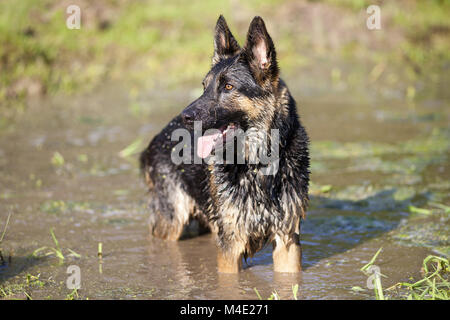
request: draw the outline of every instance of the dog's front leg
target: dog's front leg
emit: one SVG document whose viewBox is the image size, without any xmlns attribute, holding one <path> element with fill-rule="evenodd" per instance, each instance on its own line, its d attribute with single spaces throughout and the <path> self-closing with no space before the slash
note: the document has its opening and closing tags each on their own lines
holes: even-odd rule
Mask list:
<svg viewBox="0 0 450 320">
<path fill-rule="evenodd" d="M 216 226 L 213 230 L 217 230 L 216 237 L 218 247 L 217 260 L 218 271 L 221 273 L 238 273 L 242 268 L 242 260 L 247 240 L 246 236 L 237 228 L 238 224 L 237 219 L 240 213 L 239 209 L 229 204 L 224 211 L 223 209 L 220 213 L 221 218 Z"/>
<path fill-rule="evenodd" d="M 242 271 L 242 254 L 238 255 L 225 252 L 220 249 L 219 250 L 217 259 L 218 267 L 218 271 L 222 273 L 238 273 L 241 269 Z"/>
<path fill-rule="evenodd" d="M 223 273 L 238 273 L 242 268 L 243 248 L 235 244 L 230 248 L 226 249 L 219 247 L 218 250 L 217 258 L 218 272 Z"/>
<path fill-rule="evenodd" d="M 299 242 L 299 238 L 298 234 L 294 234 L 284 239 L 277 235 L 275 238 L 273 245 L 274 245 L 273 253 L 274 271 L 276 272 L 297 273 L 301 271 L 301 247 Z"/>
</svg>

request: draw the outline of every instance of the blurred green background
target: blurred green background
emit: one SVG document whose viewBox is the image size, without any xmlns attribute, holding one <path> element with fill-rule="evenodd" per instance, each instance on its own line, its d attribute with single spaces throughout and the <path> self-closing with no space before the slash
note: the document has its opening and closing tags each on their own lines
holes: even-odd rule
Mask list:
<svg viewBox="0 0 450 320">
<path fill-rule="evenodd" d="M 212 34 L 216 19 L 221 13 L 225 16 L 233 32 L 242 44 L 251 18 L 257 14 L 263 17 L 275 41 L 283 75 L 299 75 L 299 81 L 304 83 L 306 94 L 330 90 L 330 84 L 342 91 L 370 90 L 381 94 L 414 99 L 422 94 L 434 94 L 448 96 L 448 72 L 450 57 L 450 0 L 417 1 L 413 0 L 387 1 L 343 0 L 306 1 L 280 0 L 258 1 L 156 1 L 102 0 L 93 2 L 85 0 L 58 1 L 52 0 L 0 1 L 0 113 L 7 118 L 25 109 L 27 98 L 58 93 L 71 93 L 92 88 L 103 81 L 116 79 L 146 86 L 171 86 L 199 80 L 209 67 L 212 53 Z M 382 30 L 371 31 L 366 28 L 366 8 L 371 4 L 381 5 Z M 66 7 L 76 3 L 81 9 L 81 30 L 66 29 Z"/>
</svg>

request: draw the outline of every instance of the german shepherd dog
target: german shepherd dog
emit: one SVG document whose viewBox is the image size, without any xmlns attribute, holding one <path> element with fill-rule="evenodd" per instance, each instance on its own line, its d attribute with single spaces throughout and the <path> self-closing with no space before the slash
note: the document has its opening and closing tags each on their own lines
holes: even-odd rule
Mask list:
<svg viewBox="0 0 450 320">
<path fill-rule="evenodd" d="M 251 256 L 266 244 L 273 243 L 273 262 L 275 272 L 301 272 L 300 222 L 304 217 L 308 202 L 309 164 L 308 136 L 298 117 L 296 104 L 285 83 L 280 79 L 274 44 L 261 17 L 255 17 L 250 24 L 245 45 L 241 48 L 230 31 L 224 18 L 220 15 L 215 29 L 212 67 L 203 80 L 204 93 L 189 105 L 162 130 L 142 153 L 140 158 L 141 166 L 149 190 L 150 232 L 153 236 L 169 240 L 179 240 L 185 227 L 193 220 L 197 220 L 200 226 L 208 227 L 216 236 L 218 249 L 218 272 L 235 273 L 241 270 L 243 257 Z M 176 129 L 185 129 L 192 133 L 196 120 L 202 123 L 202 133 L 209 129 L 214 129 L 220 133 L 197 139 L 200 150 L 196 152 L 202 158 L 209 154 L 214 146 L 217 150 L 229 132 L 237 128 L 244 130 L 255 127 L 258 132 L 268 133 L 272 130 L 278 130 L 279 145 L 278 154 L 278 169 L 271 174 L 263 174 L 264 166 L 260 163 L 249 163 L 246 155 L 244 163 L 217 162 L 207 163 L 173 163 L 171 155 L 177 141 L 172 141 L 171 134 Z M 271 140 L 260 140 L 256 135 L 245 141 L 244 150 L 250 150 L 253 144 L 270 144 Z"/>
</svg>

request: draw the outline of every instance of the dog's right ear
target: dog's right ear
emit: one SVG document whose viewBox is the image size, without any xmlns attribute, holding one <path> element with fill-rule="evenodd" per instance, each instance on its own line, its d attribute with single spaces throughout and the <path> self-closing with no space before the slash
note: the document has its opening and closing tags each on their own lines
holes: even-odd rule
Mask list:
<svg viewBox="0 0 450 320">
<path fill-rule="evenodd" d="M 233 36 L 223 16 L 221 14 L 216 25 L 214 37 L 214 53 L 212 61 L 213 65 L 217 64 L 220 60 L 224 59 L 229 58 L 239 53 L 241 49 L 239 45 Z"/>
</svg>

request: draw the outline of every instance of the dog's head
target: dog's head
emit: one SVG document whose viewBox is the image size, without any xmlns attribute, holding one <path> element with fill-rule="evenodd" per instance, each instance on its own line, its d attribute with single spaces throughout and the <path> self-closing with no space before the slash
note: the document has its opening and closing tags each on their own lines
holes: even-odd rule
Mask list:
<svg viewBox="0 0 450 320">
<path fill-rule="evenodd" d="M 239 127 L 245 130 L 263 119 L 267 119 L 268 105 L 274 105 L 274 98 L 279 82 L 279 70 L 277 65 L 275 48 L 272 40 L 268 33 L 263 20 L 259 17 L 255 17 L 250 25 L 245 46 L 241 48 L 230 31 L 224 18 L 220 15 L 215 29 L 214 44 L 214 53 L 212 61 L 212 67 L 203 80 L 204 93 L 183 110 L 182 119 L 187 127 L 192 127 L 194 121 L 201 121 L 203 130 L 212 129 L 217 129 L 224 132 L 231 127 Z"/>
</svg>

